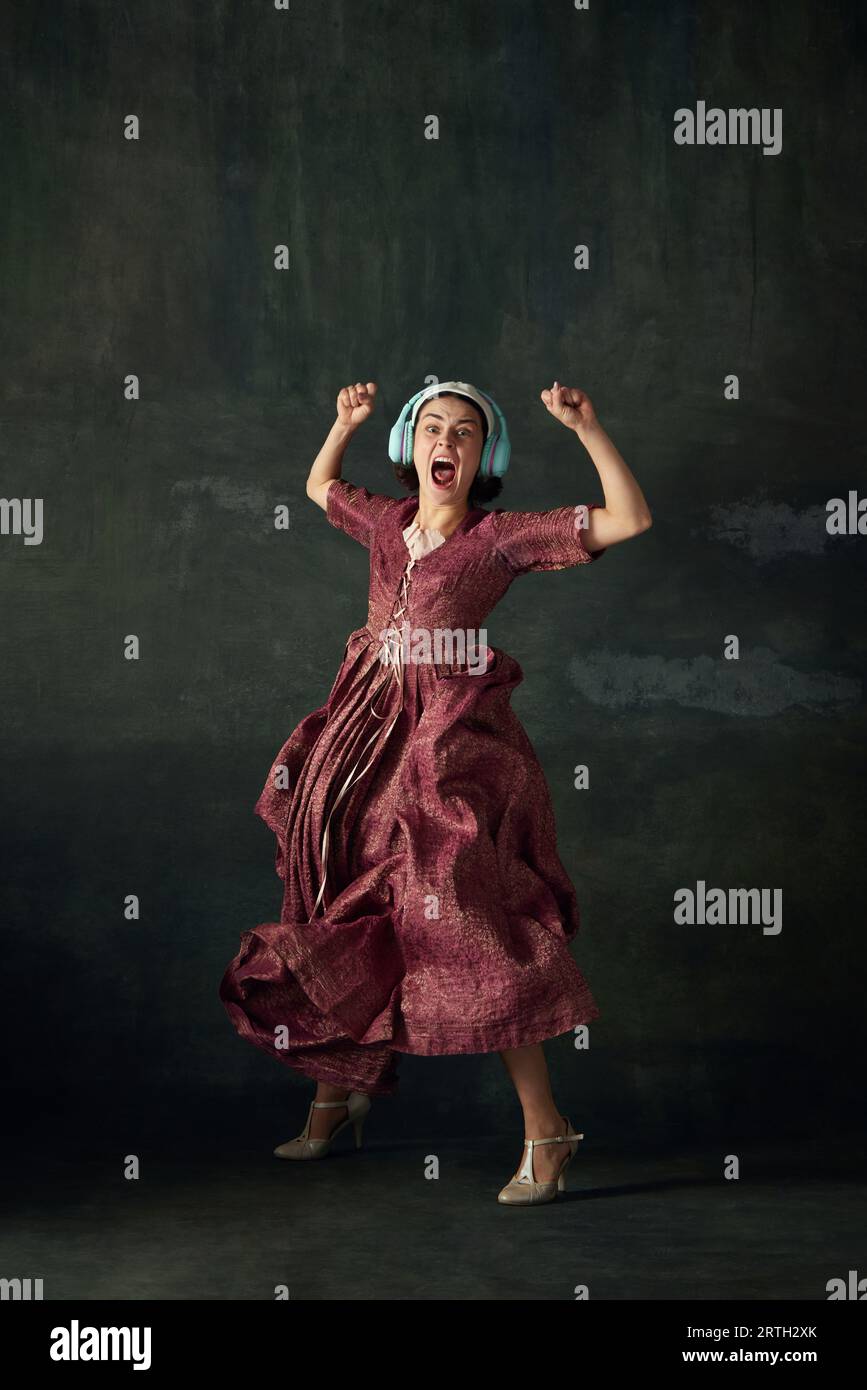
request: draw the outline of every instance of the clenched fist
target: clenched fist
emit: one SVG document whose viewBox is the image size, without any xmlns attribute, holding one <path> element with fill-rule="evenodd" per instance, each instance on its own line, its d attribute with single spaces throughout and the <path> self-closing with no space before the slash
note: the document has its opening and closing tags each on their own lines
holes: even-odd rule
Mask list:
<svg viewBox="0 0 867 1390">
<path fill-rule="evenodd" d="M 578 388 L 571 388 L 560 385 L 555 381 L 552 388 L 541 391 L 541 398 L 549 412 L 564 425 L 579 432 L 591 426 L 597 422 L 595 411 L 589 397 Z"/>
<path fill-rule="evenodd" d="M 362 383 L 358 382 L 340 389 L 337 399 L 337 410 L 340 423 L 354 430 L 368 419 L 374 408 L 377 386 L 375 382 Z"/>
</svg>

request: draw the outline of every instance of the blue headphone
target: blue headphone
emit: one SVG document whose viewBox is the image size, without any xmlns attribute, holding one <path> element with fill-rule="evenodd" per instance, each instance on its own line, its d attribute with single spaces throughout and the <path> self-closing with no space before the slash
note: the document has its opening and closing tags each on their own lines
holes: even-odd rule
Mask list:
<svg viewBox="0 0 867 1390">
<path fill-rule="evenodd" d="M 479 476 L 503 476 L 509 465 L 511 447 L 505 418 L 494 400 L 468 383 L 452 381 L 434 384 L 419 391 L 406 403 L 391 430 L 389 440 L 389 457 L 392 462 L 410 466 L 413 460 L 413 442 L 416 418 L 424 402 L 446 392 L 464 396 L 480 408 L 485 416 L 488 429 L 479 464 Z"/>
</svg>

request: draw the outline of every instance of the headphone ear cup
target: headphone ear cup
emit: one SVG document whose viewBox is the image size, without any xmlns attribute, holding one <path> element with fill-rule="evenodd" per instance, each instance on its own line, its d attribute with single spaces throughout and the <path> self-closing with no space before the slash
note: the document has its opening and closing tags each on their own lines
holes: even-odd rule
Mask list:
<svg viewBox="0 0 867 1390">
<path fill-rule="evenodd" d="M 493 433 L 486 442 L 483 456 L 485 460 L 485 472 L 488 477 L 494 476 L 498 454 L 499 438 L 498 433 Z"/>
<path fill-rule="evenodd" d="M 509 446 L 507 441 L 503 439 L 502 435 L 498 432 L 495 438 L 494 452 L 492 461 L 491 470 L 492 475 L 498 477 L 502 477 L 505 473 L 508 466 L 509 458 Z"/>
<path fill-rule="evenodd" d="M 392 462 L 406 466 L 410 465 L 412 461 L 412 441 L 413 437 L 412 414 L 413 407 L 418 397 L 423 392 L 418 392 L 403 407 L 391 430 L 389 438 L 389 457 Z"/>
<path fill-rule="evenodd" d="M 403 448 L 405 411 L 402 411 L 392 428 L 389 437 L 388 456 L 393 463 L 401 463 Z"/>
</svg>

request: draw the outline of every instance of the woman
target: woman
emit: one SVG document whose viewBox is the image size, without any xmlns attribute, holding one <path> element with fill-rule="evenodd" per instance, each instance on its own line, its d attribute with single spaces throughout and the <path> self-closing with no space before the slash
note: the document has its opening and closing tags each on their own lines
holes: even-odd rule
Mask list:
<svg viewBox="0 0 867 1390">
<path fill-rule="evenodd" d="M 344 449 L 374 408 L 377 384 L 359 382 L 338 392 L 336 421 L 310 471 L 306 492 L 332 523 L 371 551 L 368 622 L 351 634 L 327 703 L 301 721 L 282 748 L 255 808 L 277 838 L 276 868 L 285 886 L 280 920 L 242 933 L 240 951 L 221 980 L 220 995 L 238 1034 L 318 1083 L 303 1132 L 274 1151 L 282 1159 L 323 1158 L 340 1130 L 352 1122 L 358 1146 L 371 1096 L 396 1090 L 398 1053 L 432 1055 L 499 1051 L 524 1110 L 523 1162 L 498 1199 L 519 1206 L 555 1198 L 580 1136 L 553 1103 L 542 1042 L 599 1016 L 598 1008 L 567 947 L 580 925 L 574 889 L 557 854 L 552 807 L 542 768 L 509 702 L 522 670 L 507 653 L 487 647 L 483 622 L 518 574 L 584 565 L 652 524 L 644 495 L 581 390 L 554 385 L 540 394 L 548 411 L 583 442 L 599 473 L 606 504 L 535 512 L 489 511 L 478 504 L 499 494 L 510 451 L 506 421 L 491 398 L 466 382 L 439 383 L 414 395 L 391 430 L 390 457 L 410 496 L 399 499 L 371 493 L 340 478 Z"/>
</svg>

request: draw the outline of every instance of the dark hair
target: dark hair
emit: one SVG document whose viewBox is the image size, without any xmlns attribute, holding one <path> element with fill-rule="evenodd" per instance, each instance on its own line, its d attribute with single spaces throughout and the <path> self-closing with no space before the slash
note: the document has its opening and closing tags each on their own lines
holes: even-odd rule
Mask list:
<svg viewBox="0 0 867 1390">
<path fill-rule="evenodd" d="M 473 506 L 494 500 L 502 492 L 502 478 L 494 476 L 483 476 L 477 472 L 468 494 L 468 505 Z M 397 463 L 393 465 L 396 478 L 412 494 L 419 492 L 419 479 L 415 466 Z M 452 391 L 444 391 L 429 400 L 445 396 L 451 396 L 465 401 L 476 411 L 481 423 L 483 447 L 487 436 L 487 423 L 483 413 L 476 403 Z M 427 403 L 426 400 L 424 401 L 418 415 Z"/>
</svg>

